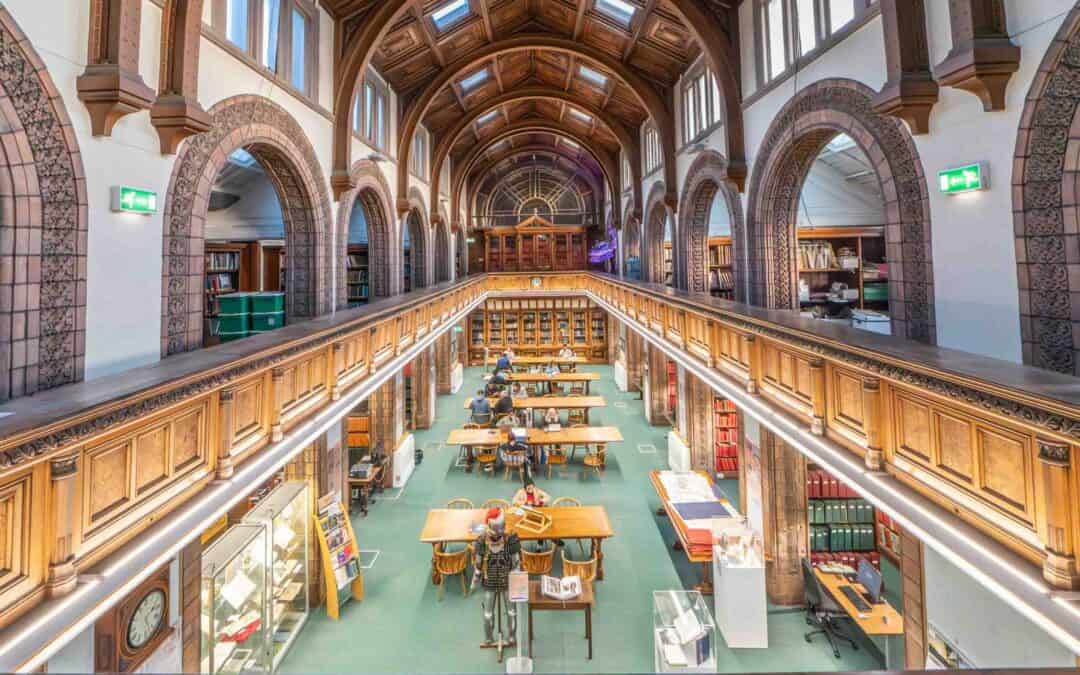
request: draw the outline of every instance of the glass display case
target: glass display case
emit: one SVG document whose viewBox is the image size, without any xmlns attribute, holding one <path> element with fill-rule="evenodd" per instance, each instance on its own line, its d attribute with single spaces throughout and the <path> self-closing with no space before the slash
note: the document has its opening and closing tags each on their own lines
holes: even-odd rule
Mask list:
<svg viewBox="0 0 1080 675">
<path fill-rule="evenodd" d="M 292 481 L 281 484 L 244 518 L 244 522 L 264 526 L 267 530 L 268 559 L 271 572 L 267 594 L 270 619 L 268 637 L 274 669 L 278 665 L 308 618 L 309 606 L 308 596 L 309 590 L 310 501 L 309 488 L 306 482 Z"/>
<path fill-rule="evenodd" d="M 267 673 L 271 672 L 271 661 L 267 635 L 266 596 L 268 538 L 267 527 L 241 523 L 232 527 L 202 553 L 201 606 L 201 671 L 209 674 L 250 672 Z"/>
<path fill-rule="evenodd" d="M 716 627 L 702 594 L 696 591 L 669 590 L 654 592 L 654 647 L 655 673 L 701 673 L 717 671 L 716 647 L 717 643 Z"/>
</svg>

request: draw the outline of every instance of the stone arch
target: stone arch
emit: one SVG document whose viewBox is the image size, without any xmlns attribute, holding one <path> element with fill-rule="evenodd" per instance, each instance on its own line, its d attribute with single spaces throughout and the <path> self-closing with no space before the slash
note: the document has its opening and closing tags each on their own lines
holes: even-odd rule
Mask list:
<svg viewBox="0 0 1080 675">
<path fill-rule="evenodd" d="M 727 161 L 720 153 L 707 149 L 695 159 L 688 172 L 680 199 L 679 218 L 679 235 L 675 244 L 675 256 L 681 269 L 678 281 L 678 287 L 694 292 L 709 293 L 707 240 L 712 203 L 719 191 L 727 207 L 732 227 L 733 256 L 735 263 L 734 271 L 737 279 L 742 274 L 741 266 L 737 263 L 740 252 L 737 242 L 741 241 L 743 224 L 741 203 L 736 184 L 727 176 Z M 741 286 L 736 282 L 737 289 Z"/>
<path fill-rule="evenodd" d="M 929 343 L 936 341 L 933 299 L 930 219 L 927 188 L 919 154 L 904 123 L 897 118 L 876 113 L 872 106 L 873 91 L 857 81 L 829 78 L 810 85 L 793 97 L 778 113 L 763 140 L 756 159 L 749 192 L 748 247 L 747 268 L 750 279 L 750 302 L 768 307 L 797 308 L 795 282 L 797 245 L 796 228 L 798 203 L 802 187 L 811 165 L 827 142 L 840 133 L 846 133 L 871 161 L 886 200 L 885 245 L 890 278 L 889 295 L 893 334 Z"/>
<path fill-rule="evenodd" d="M 368 258 L 371 294 L 375 298 L 388 297 L 401 291 L 391 248 L 393 225 L 390 216 L 394 202 L 385 176 L 374 161 L 363 159 L 353 164 L 351 174 L 356 186 L 342 194 L 338 209 L 338 259 L 343 260 L 347 248 L 348 230 L 352 209 L 358 206 L 363 208 L 368 226 Z M 345 278 L 346 270 L 343 264 L 338 266 L 338 306 L 343 308 L 347 292 Z"/>
<path fill-rule="evenodd" d="M 1023 361 L 1038 367 L 1070 374 L 1080 374 L 1080 304 L 1074 300 L 1080 292 L 1080 280 L 1072 271 L 1076 269 L 1077 222 L 1080 217 L 1080 198 L 1075 187 L 1080 183 L 1079 134 L 1074 129 L 1080 117 L 1080 48 L 1080 10 L 1079 6 L 1068 14 L 1050 45 L 1028 93 L 1017 138 L 1012 182 Z"/>
<path fill-rule="evenodd" d="M 459 227 L 454 233 L 455 247 L 455 279 L 464 279 L 468 274 L 468 250 L 467 237 L 464 228 Z"/>
<path fill-rule="evenodd" d="M 432 276 L 430 268 L 430 228 L 425 215 L 428 211 L 425 205 L 422 193 L 414 187 L 409 190 L 407 200 L 409 209 L 405 216 L 399 241 L 400 245 L 399 250 L 403 257 L 404 245 L 404 232 L 408 229 L 410 240 L 410 260 L 411 268 L 410 272 L 411 286 L 410 290 L 415 290 L 429 286 L 432 282 Z"/>
<path fill-rule="evenodd" d="M 453 252 L 450 241 L 449 225 L 443 217 L 435 226 L 434 240 L 435 274 L 435 283 L 450 282 L 452 273 L 452 260 Z"/>
<path fill-rule="evenodd" d="M 0 6 L 0 141 L 0 241 L 0 291 L 8 300 L 0 309 L 0 400 L 19 397 L 80 380 L 84 377 L 85 346 L 86 252 L 88 218 L 86 188 L 80 151 L 62 98 L 36 51 L 8 11 Z"/>
<path fill-rule="evenodd" d="M 667 218 L 668 216 L 665 201 L 667 190 L 663 182 L 656 182 L 650 190 L 643 217 L 642 258 L 642 279 L 649 282 L 664 283 L 663 256 L 663 244 Z M 673 231 L 673 241 L 677 237 Z M 672 263 L 677 267 L 677 260 Z"/>
<path fill-rule="evenodd" d="M 628 202 L 624 213 L 623 228 L 620 233 L 622 258 L 622 276 L 628 277 L 627 261 L 636 254 L 638 261 L 638 276 L 644 272 L 641 268 L 642 254 L 642 223 L 632 202 Z"/>
<path fill-rule="evenodd" d="M 317 316 L 330 311 L 330 238 L 326 230 L 331 214 L 326 184 L 318 159 L 302 128 L 287 111 L 264 97 L 245 95 L 225 99 L 210 109 L 211 129 L 184 142 L 175 163 L 164 206 L 164 238 L 162 352 L 164 356 L 200 348 L 203 340 L 204 286 L 204 227 L 211 188 L 216 177 L 232 152 L 243 147 L 259 161 L 278 194 L 286 232 L 286 315 L 292 319 Z"/>
</svg>

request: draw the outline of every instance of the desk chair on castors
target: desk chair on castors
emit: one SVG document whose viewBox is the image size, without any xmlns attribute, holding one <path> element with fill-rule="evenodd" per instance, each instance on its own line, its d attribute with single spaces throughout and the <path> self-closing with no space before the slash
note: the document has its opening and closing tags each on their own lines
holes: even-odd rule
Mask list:
<svg viewBox="0 0 1080 675">
<path fill-rule="evenodd" d="M 842 632 L 837 624 L 837 620 L 848 618 L 846 612 L 829 594 L 819 581 L 809 560 L 804 557 L 801 561 L 804 584 L 804 599 L 807 606 L 806 623 L 819 629 L 805 634 L 805 640 L 809 643 L 814 635 L 824 634 L 831 646 L 835 657 L 840 658 L 840 652 L 836 641 L 841 640 L 848 643 L 856 651 L 858 647 L 854 640 Z"/>
</svg>

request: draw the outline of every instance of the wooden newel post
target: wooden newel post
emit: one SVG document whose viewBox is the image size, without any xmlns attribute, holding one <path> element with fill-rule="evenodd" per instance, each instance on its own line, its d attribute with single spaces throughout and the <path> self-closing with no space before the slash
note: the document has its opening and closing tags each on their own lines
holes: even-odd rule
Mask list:
<svg viewBox="0 0 1080 675">
<path fill-rule="evenodd" d="M 284 406 L 284 376 L 285 372 L 283 368 L 279 367 L 274 367 L 271 374 L 272 380 L 272 395 L 273 405 L 271 409 L 271 441 L 276 442 L 281 440 L 283 436 L 282 413 L 282 409 Z"/>
<path fill-rule="evenodd" d="M 339 382 L 339 376 L 345 368 L 344 359 L 344 342 L 333 342 L 329 371 L 330 384 L 331 400 L 335 401 L 340 399 L 341 393 Z"/>
<path fill-rule="evenodd" d="M 1077 566 L 1075 533 L 1077 525 L 1077 505 L 1080 498 L 1072 486 L 1070 471 L 1072 467 L 1071 449 L 1068 444 L 1037 438 L 1040 477 L 1043 484 L 1044 511 L 1046 520 L 1043 536 L 1045 555 L 1043 566 L 1043 576 L 1053 587 L 1071 590 L 1080 590 L 1080 571 Z"/>
<path fill-rule="evenodd" d="M 50 539 L 47 592 L 50 597 L 58 597 L 73 591 L 77 584 L 78 573 L 74 564 L 80 544 L 76 526 L 80 519 L 78 512 L 77 480 L 79 453 L 50 460 L 50 484 L 48 513 L 51 520 L 52 535 Z"/>
<path fill-rule="evenodd" d="M 759 342 L 754 335 L 744 334 L 740 334 L 740 338 L 743 350 L 746 355 L 747 359 L 749 374 L 749 378 L 746 384 L 747 393 L 756 394 L 760 392 L 760 385 L 762 362 Z"/>
<path fill-rule="evenodd" d="M 812 415 L 811 432 L 816 435 L 824 435 L 825 431 L 826 399 L 826 378 L 825 365 L 823 359 L 812 359 L 809 364 L 811 380 L 812 406 Z"/>
<path fill-rule="evenodd" d="M 234 469 L 232 457 L 232 445 L 235 434 L 235 418 L 234 389 L 224 389 L 219 394 L 219 441 L 218 446 L 216 475 L 218 479 L 227 479 L 232 476 Z"/>
<path fill-rule="evenodd" d="M 882 435 L 882 420 L 880 386 L 880 381 L 876 378 L 864 378 L 862 382 L 863 402 L 863 425 L 866 438 L 866 452 L 864 460 L 866 467 L 872 470 L 881 470 L 883 466 Z"/>
</svg>

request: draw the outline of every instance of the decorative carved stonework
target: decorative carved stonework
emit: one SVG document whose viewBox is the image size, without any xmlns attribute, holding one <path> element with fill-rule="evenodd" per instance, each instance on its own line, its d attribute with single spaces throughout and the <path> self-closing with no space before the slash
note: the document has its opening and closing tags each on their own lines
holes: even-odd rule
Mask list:
<svg viewBox="0 0 1080 675">
<path fill-rule="evenodd" d="M 175 154 L 184 139 L 208 131 L 212 123 L 209 117 L 198 102 L 198 68 L 201 37 L 203 0 L 166 0 L 162 12 L 162 36 L 160 86 L 159 95 L 151 110 L 151 122 L 159 134 L 162 154 Z"/>
<path fill-rule="evenodd" d="M 144 82 L 139 73 L 139 55 L 141 12 L 142 0 L 91 0 L 88 58 L 86 69 L 77 80 L 78 95 L 90 113 L 93 136 L 110 136 L 114 124 L 125 115 L 150 108 L 154 101 L 154 93 Z"/>
<path fill-rule="evenodd" d="M 40 268 L 40 280 L 30 279 L 0 283 L 5 295 L 39 298 L 37 308 L 0 309 L 0 318 L 8 325 L 26 325 L 25 337 L 9 339 L 9 352 L 26 354 L 9 364 L 0 377 L 0 400 L 22 396 L 82 379 L 85 338 L 85 271 L 87 212 L 83 167 L 72 127 L 61 98 L 43 62 L 8 11 L 0 5 L 0 135 L 9 151 L 3 170 L 10 173 L 15 166 L 25 175 L 17 179 L 9 174 L 5 182 L 22 186 L 19 208 L 6 213 L 2 229 L 9 232 L 13 250 L 9 252 L 31 269 Z"/>
<path fill-rule="evenodd" d="M 1070 447 L 1066 444 L 1059 443 L 1042 439 L 1038 439 L 1038 458 L 1042 462 L 1067 469 L 1070 465 Z"/>
<path fill-rule="evenodd" d="M 740 279 L 743 273 L 742 267 L 738 262 L 740 252 L 736 243 L 742 241 L 743 216 L 742 211 L 742 202 L 735 184 L 729 179 L 727 162 L 723 156 L 712 150 L 706 150 L 696 158 L 688 171 L 684 184 L 679 210 L 680 232 L 676 247 L 678 259 L 686 262 L 678 280 L 679 287 L 690 291 L 704 293 L 709 293 L 708 256 L 709 221 L 714 196 L 720 191 L 729 216 L 732 232 L 734 272 L 736 279 Z M 736 290 L 743 285 L 736 281 Z"/>
<path fill-rule="evenodd" d="M 1002 0 L 950 0 L 949 7 L 953 47 L 945 58 L 934 70 L 939 84 L 967 91 L 978 96 L 987 112 L 1004 110 L 1006 87 L 1013 73 L 1019 69 L 1020 49 L 1010 40 L 1006 23 L 1006 14 Z"/>
<path fill-rule="evenodd" d="M 1042 368 L 1080 376 L 1080 362 L 1076 345 L 1080 343 L 1080 322 L 1073 313 L 1073 299 L 1079 290 L 1066 251 L 1073 249 L 1076 238 L 1066 221 L 1066 205 L 1072 207 L 1072 198 L 1063 195 L 1063 186 L 1072 185 L 1080 173 L 1080 165 L 1074 153 L 1068 153 L 1080 104 L 1080 10 L 1075 7 L 1066 18 L 1050 46 L 1028 93 L 1017 140 L 1013 172 L 1014 215 L 1021 314 L 1021 332 L 1024 362 Z"/>
<path fill-rule="evenodd" d="M 269 100 L 255 96 L 238 96 L 220 102 L 211 109 L 212 129 L 186 142 L 176 162 L 165 201 L 162 350 L 164 356 L 202 347 L 203 314 L 205 302 L 201 292 L 190 291 L 203 288 L 203 227 L 212 183 L 228 157 L 235 149 L 245 148 L 257 158 L 275 187 L 285 223 L 287 277 L 286 314 L 289 319 L 318 316 L 330 310 L 328 273 L 330 237 L 326 230 L 330 225 L 330 208 L 321 166 L 302 128 L 284 109 Z"/>
<path fill-rule="evenodd" d="M 891 269 L 901 270 L 889 285 L 891 318 L 894 334 L 931 344 L 936 340 L 933 299 L 930 223 L 927 188 L 918 153 L 908 130 L 900 120 L 874 112 L 871 100 L 873 92 L 860 83 L 849 80 L 822 80 L 803 89 L 778 112 L 760 147 L 749 191 L 748 219 L 750 302 L 770 307 L 796 308 L 795 275 L 796 222 L 803 178 L 824 145 L 844 129 L 875 167 L 884 192 L 896 195 L 897 207 L 889 210 L 885 231 L 887 259 Z"/>
<path fill-rule="evenodd" d="M 664 201 L 667 191 L 663 183 L 657 182 L 653 186 L 646 201 L 646 219 L 643 223 L 644 231 L 642 239 L 641 264 L 642 280 L 658 283 L 664 283 L 663 256 L 663 247 L 667 213 Z"/>
<path fill-rule="evenodd" d="M 50 474 L 53 480 L 68 478 L 75 475 L 78 470 L 78 466 L 79 454 L 56 458 L 50 461 Z"/>
</svg>

